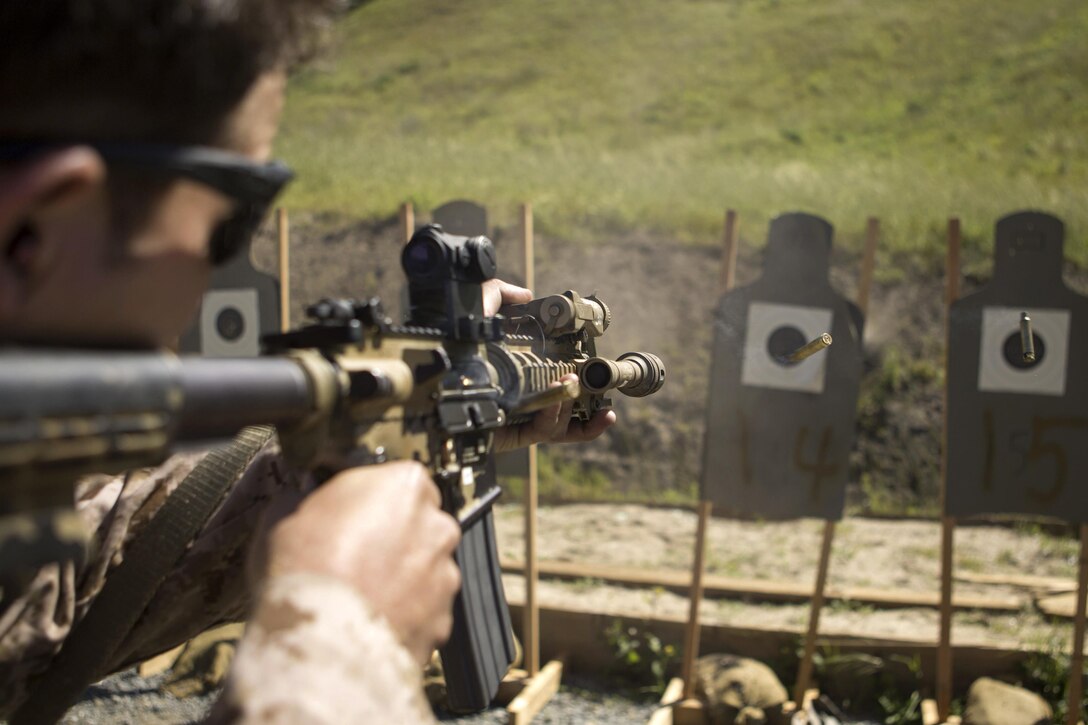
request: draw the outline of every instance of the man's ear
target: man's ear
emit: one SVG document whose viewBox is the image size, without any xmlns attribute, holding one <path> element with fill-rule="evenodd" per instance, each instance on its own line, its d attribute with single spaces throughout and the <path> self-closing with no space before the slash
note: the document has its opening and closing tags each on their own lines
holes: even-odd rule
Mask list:
<svg viewBox="0 0 1088 725">
<path fill-rule="evenodd" d="M 107 177 L 104 162 L 94 150 L 87 147 L 74 146 L 49 152 L 33 159 L 0 170 L 0 323 L 12 317 L 55 264 L 63 241 L 50 232 L 50 221 L 92 189 L 101 187 Z"/>
</svg>

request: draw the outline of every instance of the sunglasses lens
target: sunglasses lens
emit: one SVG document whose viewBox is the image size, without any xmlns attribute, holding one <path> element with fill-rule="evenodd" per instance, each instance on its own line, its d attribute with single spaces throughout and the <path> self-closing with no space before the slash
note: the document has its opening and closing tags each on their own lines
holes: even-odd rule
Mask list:
<svg viewBox="0 0 1088 725">
<path fill-rule="evenodd" d="M 210 260 L 214 266 L 220 266 L 234 260 L 242 251 L 248 247 L 253 236 L 259 227 L 266 213 L 266 207 L 262 205 L 249 205 L 238 210 L 234 216 L 220 224 L 214 232 L 210 242 Z"/>
</svg>

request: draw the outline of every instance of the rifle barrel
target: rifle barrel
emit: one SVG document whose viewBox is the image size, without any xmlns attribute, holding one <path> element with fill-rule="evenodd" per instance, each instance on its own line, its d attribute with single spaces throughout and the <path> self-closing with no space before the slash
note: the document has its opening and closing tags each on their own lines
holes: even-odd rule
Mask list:
<svg viewBox="0 0 1088 725">
<path fill-rule="evenodd" d="M 247 425 L 261 424 L 288 426 L 298 422 L 314 411 L 314 399 L 308 377 L 302 367 L 293 360 L 285 358 L 181 358 L 180 379 L 184 401 L 179 418 L 178 437 L 183 440 L 200 440 L 232 435 Z"/>
</svg>

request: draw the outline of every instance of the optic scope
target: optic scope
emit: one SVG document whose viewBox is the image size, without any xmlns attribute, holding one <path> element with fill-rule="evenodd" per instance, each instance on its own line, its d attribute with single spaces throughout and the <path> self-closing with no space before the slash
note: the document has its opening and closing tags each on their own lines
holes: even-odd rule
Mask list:
<svg viewBox="0 0 1088 725">
<path fill-rule="evenodd" d="M 402 255 L 402 265 L 410 282 L 433 282 L 454 281 L 474 283 L 481 283 L 494 277 L 497 269 L 494 246 L 488 238 L 483 236 L 467 237 L 449 234 L 443 231 L 441 226 L 432 224 L 419 229 L 404 248 Z"/>
<path fill-rule="evenodd" d="M 485 318 L 483 305 L 482 284 L 496 275 L 495 247 L 485 236 L 469 237 L 448 234 L 438 225 L 432 224 L 417 230 L 402 252 L 402 265 L 409 282 L 409 309 L 406 322 L 411 325 L 439 328 L 451 339 L 461 341 L 493 340 L 501 338 L 501 322 Z"/>
</svg>

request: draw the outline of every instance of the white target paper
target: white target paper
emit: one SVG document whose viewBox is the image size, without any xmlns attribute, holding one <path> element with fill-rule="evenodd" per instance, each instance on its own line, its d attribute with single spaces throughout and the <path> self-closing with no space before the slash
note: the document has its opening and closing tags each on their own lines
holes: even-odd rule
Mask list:
<svg viewBox="0 0 1088 725">
<path fill-rule="evenodd" d="M 825 384 L 827 355 L 818 353 L 796 364 L 788 364 L 774 358 L 768 348 L 770 337 L 777 330 L 784 327 L 793 327 L 801 332 L 806 343 L 831 330 L 833 315 L 830 309 L 793 305 L 753 302 L 749 305 L 741 379 L 742 385 L 822 394 Z"/>
<path fill-rule="evenodd" d="M 981 391 L 1038 394 L 1061 396 L 1065 394 L 1069 342 L 1070 314 L 1068 310 L 1054 309 L 1045 310 L 1002 307 L 985 307 L 983 311 L 978 386 Z M 1004 354 L 1005 341 L 1013 334 L 1019 341 L 1021 313 L 1026 311 L 1031 318 L 1034 335 L 1042 340 L 1046 350 L 1038 363 L 1030 368 L 1016 368 L 1007 361 Z"/>
<path fill-rule="evenodd" d="M 257 289 L 236 289 L 234 290 L 212 290 L 205 294 L 201 309 L 201 354 L 211 357 L 250 357 L 259 355 L 260 329 L 259 299 Z M 233 340 L 224 338 L 219 332 L 217 322 L 221 313 L 233 309 L 241 316 L 243 327 L 240 335 Z"/>
</svg>

